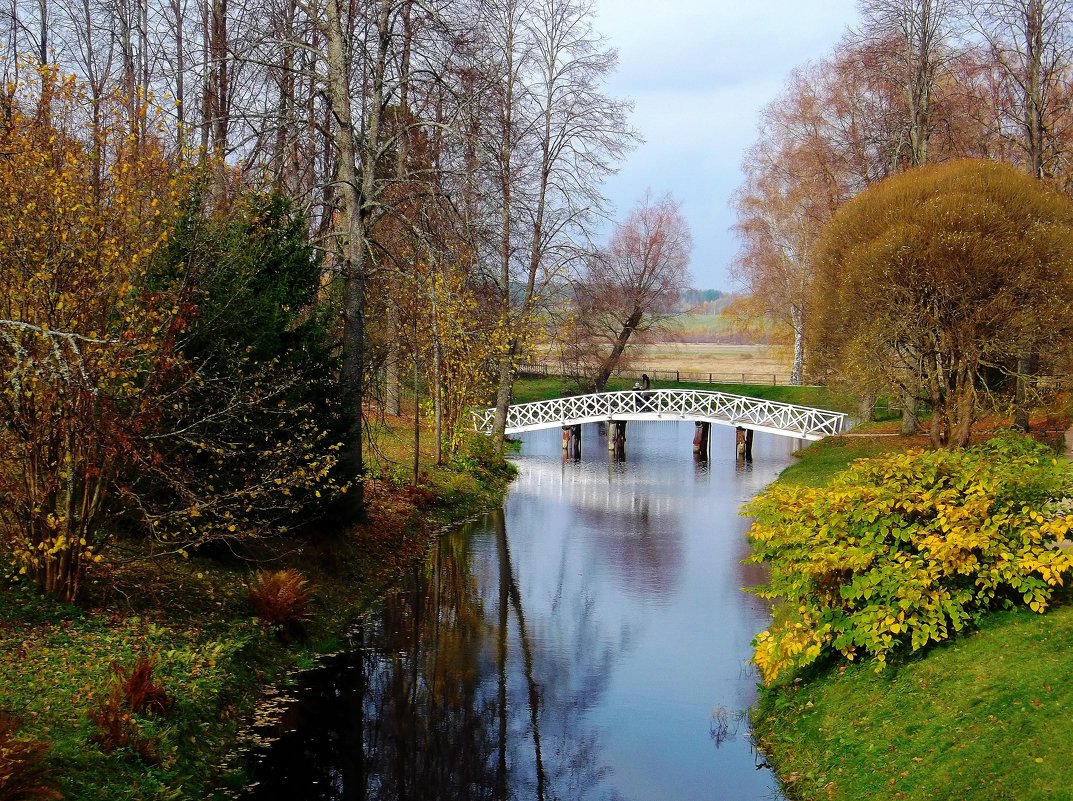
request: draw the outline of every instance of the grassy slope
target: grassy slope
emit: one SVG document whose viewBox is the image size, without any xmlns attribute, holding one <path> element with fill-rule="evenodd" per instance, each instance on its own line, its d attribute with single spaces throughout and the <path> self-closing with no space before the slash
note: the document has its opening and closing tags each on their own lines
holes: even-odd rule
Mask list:
<svg viewBox="0 0 1073 801">
<path fill-rule="evenodd" d="M 790 688 L 767 693 L 754 715 L 754 726 L 785 782 L 790 798 L 847 800 L 869 798 L 944 799 L 979 801 L 1073 798 L 1073 763 L 1070 759 L 1070 710 L 1073 700 L 1070 666 L 1073 661 L 1073 607 L 1063 606 L 1041 616 L 1025 610 L 992 614 L 979 630 L 928 652 L 925 656 L 877 674 L 870 665 L 852 666 Z"/>
<path fill-rule="evenodd" d="M 893 451 L 899 451 L 927 447 L 927 438 L 923 436 L 908 437 L 879 435 L 867 436 L 868 427 L 852 436 L 826 438 L 797 453 L 799 460 L 785 469 L 780 475 L 779 480 L 788 483 L 809 486 L 824 486 L 835 473 L 844 469 L 855 460 Z"/>
<path fill-rule="evenodd" d="M 240 765 L 222 772 L 220 762 L 233 748 L 241 725 L 250 717 L 263 687 L 282 678 L 289 669 L 310 665 L 318 653 L 339 649 L 344 626 L 360 611 L 369 607 L 405 566 L 424 555 L 428 534 L 411 525 L 394 536 L 383 535 L 384 526 L 372 525 L 357 533 L 319 532 L 246 547 L 247 554 L 260 562 L 252 565 L 230 557 L 221 560 L 203 556 L 136 559 L 138 545 L 117 546 L 92 578 L 87 608 L 62 607 L 40 598 L 16 581 L 0 574 L 0 708 L 15 712 L 24 722 L 21 734 L 53 743 L 47 766 L 68 801 L 113 801 L 158 798 L 209 798 L 208 787 L 219 781 L 237 788 L 245 783 Z M 177 701 L 169 719 L 138 716 L 139 729 L 155 741 L 159 764 L 147 764 L 127 747 L 108 754 L 87 741 L 97 731 L 87 715 L 107 694 L 113 663 L 128 665 L 141 656 L 157 663 L 156 678 Z M 286 648 L 252 619 L 245 601 L 246 583 L 255 567 L 271 568 L 295 566 L 314 580 L 314 619 L 307 642 Z M 431 468 L 431 451 L 424 450 L 422 517 L 442 521 L 463 516 L 501 496 L 502 476 L 481 483 L 465 470 Z M 409 474 L 404 445 L 412 442 L 413 431 L 396 423 L 378 432 L 379 471 L 386 476 Z M 386 514 L 397 516 L 414 510 L 403 491 L 396 502 L 388 496 Z"/>
<path fill-rule="evenodd" d="M 995 613 L 979 629 L 878 674 L 869 663 L 822 671 L 801 681 L 763 691 L 753 717 L 756 733 L 794 799 L 848 801 L 865 798 L 954 799 L 973 801 L 1073 798 L 1073 762 L 1070 758 L 1068 711 L 1073 699 L 1069 665 L 1073 664 L 1073 607 L 1065 604 L 1041 616 L 1027 611 Z M 921 438 L 850 437 L 823 441 L 804 451 L 801 462 L 787 469 L 779 479 L 820 487 L 855 458 L 918 446 Z"/>
</svg>

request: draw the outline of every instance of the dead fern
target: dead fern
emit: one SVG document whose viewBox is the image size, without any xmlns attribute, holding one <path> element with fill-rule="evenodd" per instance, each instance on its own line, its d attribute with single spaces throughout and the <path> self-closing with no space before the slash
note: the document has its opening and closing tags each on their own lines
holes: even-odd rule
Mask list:
<svg viewBox="0 0 1073 801">
<path fill-rule="evenodd" d="M 43 760 L 51 747 L 47 741 L 18 737 L 16 733 L 21 724 L 20 720 L 9 712 L 0 711 L 0 801 L 50 801 L 64 798 L 57 787 L 48 780 Z"/>
<path fill-rule="evenodd" d="M 285 642 L 305 636 L 306 626 L 311 618 L 309 582 L 300 572 L 292 569 L 274 571 L 259 571 L 249 586 L 249 604 L 255 616 L 268 625 L 275 628 L 279 637 Z"/>
</svg>

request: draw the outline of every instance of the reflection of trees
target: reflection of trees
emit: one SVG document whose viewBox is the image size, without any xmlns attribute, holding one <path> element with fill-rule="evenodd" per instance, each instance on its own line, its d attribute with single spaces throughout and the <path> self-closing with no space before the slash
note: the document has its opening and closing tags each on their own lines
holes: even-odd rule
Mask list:
<svg viewBox="0 0 1073 801">
<path fill-rule="evenodd" d="M 623 587 L 629 594 L 659 600 L 668 597 L 676 585 L 682 569 L 682 534 L 680 517 L 670 512 L 652 513 L 647 497 L 639 496 L 631 506 L 616 505 L 605 509 L 579 507 L 576 512 L 577 518 L 591 528 L 593 539 L 602 557 L 627 579 Z"/>
<path fill-rule="evenodd" d="M 489 561 L 484 574 L 471 562 L 470 537 L 446 536 L 425 571 L 414 575 L 409 589 L 393 598 L 383 617 L 382 640 L 368 658 L 369 686 L 364 706 L 366 739 L 366 799 L 379 799 L 506 801 L 510 799 L 583 799 L 597 789 L 606 772 L 598 765 L 598 737 L 584 730 L 583 708 L 605 685 L 611 658 L 607 650 L 592 646 L 592 615 L 582 616 L 576 648 L 544 650 L 534 641 L 510 550 L 504 516 L 502 511 L 492 514 L 488 531 L 495 545 L 481 552 Z M 552 730 L 553 748 L 545 748 L 544 728 Z"/>
<path fill-rule="evenodd" d="M 513 743 L 501 740 L 501 748 L 510 753 L 511 776 L 509 798 L 556 799 L 592 799 L 613 797 L 601 784 L 610 771 L 602 765 L 598 733 L 588 730 L 585 712 L 605 690 L 615 649 L 601 644 L 590 597 L 578 598 L 576 608 L 536 609 L 542 636 L 535 638 L 524 605 L 521 585 L 512 560 L 504 513 L 500 510 L 492 515 L 492 527 L 496 541 L 500 598 L 510 603 L 518 650 L 503 661 L 503 672 L 516 678 L 506 706 L 500 709 L 513 720 L 507 727 L 517 733 Z"/>
<path fill-rule="evenodd" d="M 424 568 L 411 574 L 406 589 L 389 600 L 379 620 L 355 630 L 356 649 L 311 677 L 312 686 L 302 701 L 290 708 L 280 728 L 287 731 L 255 772 L 262 785 L 249 796 L 261 799 L 287 798 L 376 801 L 494 801 L 608 798 L 600 789 L 608 770 L 601 768 L 598 735 L 586 729 L 585 711 L 606 686 L 614 650 L 601 644 L 590 599 L 577 599 L 576 609 L 568 603 L 559 611 L 566 622 L 546 620 L 554 610 L 536 609 L 537 629 L 559 643 L 549 648 L 534 632 L 511 552 L 503 511 L 492 515 L 487 529 L 444 537 Z"/>
<path fill-rule="evenodd" d="M 490 634 L 484 617 L 479 588 L 470 572 L 464 536 L 444 537 L 424 570 L 415 571 L 406 590 L 395 595 L 384 611 L 379 639 L 367 660 L 369 683 L 364 700 L 366 740 L 366 795 L 353 798 L 412 800 L 501 799 L 493 757 L 495 750 L 492 725 L 497 717 L 497 699 L 488 693 L 487 665 L 481 662 L 484 645 Z"/>
</svg>

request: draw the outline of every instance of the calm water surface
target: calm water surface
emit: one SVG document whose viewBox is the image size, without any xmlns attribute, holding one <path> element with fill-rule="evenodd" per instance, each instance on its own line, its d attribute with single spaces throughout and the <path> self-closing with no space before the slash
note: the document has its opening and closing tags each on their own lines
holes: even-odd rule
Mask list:
<svg viewBox="0 0 1073 801">
<path fill-rule="evenodd" d="M 756 678 L 748 663 L 751 637 L 770 619 L 767 605 L 740 589 L 763 580 L 758 568 L 741 564 L 748 552 L 738 507 L 770 482 L 791 459 L 794 440 L 757 434 L 752 465 L 735 463 L 733 429 L 713 426 L 711 460 L 700 464 L 691 457 L 692 424 L 630 424 L 624 463 L 612 463 L 596 426 L 585 426 L 582 460 L 563 462 L 559 430 L 526 434 L 517 463 L 520 473 L 502 509 L 442 539 L 428 565 L 414 573 L 407 589 L 391 600 L 380 619 L 356 629 L 354 649 L 309 674 L 298 700 L 269 735 L 280 737 L 260 758 L 247 799 L 411 801 L 591 801 L 744 801 L 778 798 L 777 782 L 751 748 L 741 713 L 752 703 Z"/>
</svg>

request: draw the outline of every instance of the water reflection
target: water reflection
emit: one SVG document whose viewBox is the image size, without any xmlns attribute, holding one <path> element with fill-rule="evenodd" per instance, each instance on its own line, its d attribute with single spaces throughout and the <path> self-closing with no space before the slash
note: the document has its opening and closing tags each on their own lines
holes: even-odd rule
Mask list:
<svg viewBox="0 0 1073 801">
<path fill-rule="evenodd" d="M 758 771 L 738 714 L 751 703 L 755 678 L 746 666 L 751 636 L 767 622 L 768 607 L 739 588 L 763 580 L 759 568 L 740 564 L 748 550 L 737 506 L 774 477 L 790 456 L 786 442 L 758 436 L 750 472 L 737 471 L 733 430 L 713 430 L 710 459 L 696 462 L 691 453 L 692 425 L 631 425 L 629 450 L 623 463 L 608 458 L 607 439 L 592 425 L 580 440 L 581 461 L 562 461 L 561 431 L 527 436 L 518 462 L 521 473 L 502 510 L 442 539 L 426 566 L 411 575 L 404 591 L 391 598 L 379 618 L 356 631 L 355 649 L 310 675 L 303 700 L 289 709 L 277 729 L 280 740 L 257 765 L 251 799 L 550 801 L 655 801 L 772 798 L 777 786 L 767 770 Z"/>
</svg>

